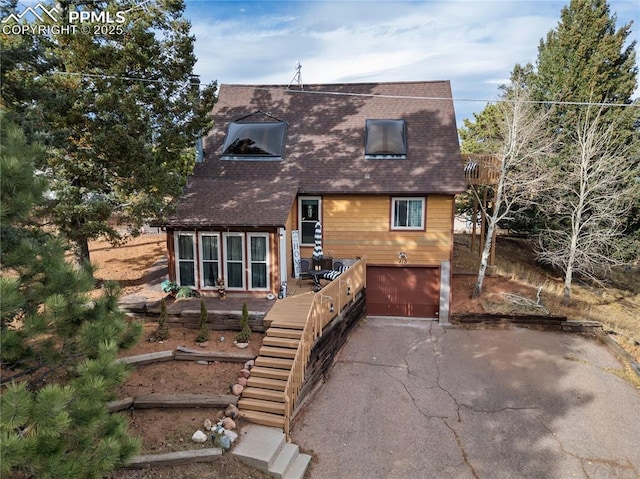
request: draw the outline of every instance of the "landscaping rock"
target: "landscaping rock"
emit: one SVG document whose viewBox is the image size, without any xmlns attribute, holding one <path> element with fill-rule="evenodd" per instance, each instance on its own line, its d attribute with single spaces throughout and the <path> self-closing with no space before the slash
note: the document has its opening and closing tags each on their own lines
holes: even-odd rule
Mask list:
<svg viewBox="0 0 640 479">
<path fill-rule="evenodd" d="M 229 430 L 225 429 L 225 433 L 224 431 L 225 436 L 229 437 L 231 443 L 234 443 L 237 438 L 238 438 L 238 434 L 236 432 Z"/>
<path fill-rule="evenodd" d="M 244 388 L 242 385 L 238 384 L 234 384 L 231 389 L 232 394 L 238 396 L 240 396 L 242 393 L 244 389 Z"/>
<path fill-rule="evenodd" d="M 238 377 L 243 377 L 248 379 L 250 376 L 251 375 L 250 370 L 246 369 L 239 370 Z"/>
<path fill-rule="evenodd" d="M 230 418 L 235 419 L 237 418 L 239 414 L 239 410 L 238 409 L 235 405 L 231 404 L 225 409 L 224 414 L 225 416 Z"/>
<path fill-rule="evenodd" d="M 207 435 L 203 432 L 201 430 L 197 430 L 193 435 L 192 437 L 192 441 L 196 443 L 205 443 L 208 439 Z"/>
<path fill-rule="evenodd" d="M 252 360 L 248 360 L 244 365 L 244 369 L 246 369 L 250 371 L 255 365 L 255 360 L 251 359 Z"/>
<path fill-rule="evenodd" d="M 204 426 L 205 430 L 210 431 L 212 427 L 212 423 L 210 419 L 206 418 L 204 422 Z"/>
<path fill-rule="evenodd" d="M 248 380 L 246 378 L 242 377 L 240 378 L 238 378 L 237 383 L 243 386 L 244 387 L 246 387 L 247 383 Z"/>
<path fill-rule="evenodd" d="M 222 426 L 227 430 L 232 430 L 236 428 L 236 424 L 234 420 L 228 417 L 225 417 L 222 421 Z"/>
</svg>

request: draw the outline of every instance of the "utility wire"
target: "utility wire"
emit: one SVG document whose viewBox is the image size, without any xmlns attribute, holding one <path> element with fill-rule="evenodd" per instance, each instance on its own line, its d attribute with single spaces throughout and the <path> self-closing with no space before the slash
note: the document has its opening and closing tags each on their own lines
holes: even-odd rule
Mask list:
<svg viewBox="0 0 640 479">
<path fill-rule="evenodd" d="M 113 75 L 97 74 L 74 72 L 54 71 L 53 74 L 93 78 L 108 79 L 120 79 L 130 81 L 137 81 L 149 83 L 155 83 L 176 84 L 196 86 L 201 86 L 201 83 L 183 80 L 150 79 L 138 77 L 133 77 L 117 75 Z"/>
<path fill-rule="evenodd" d="M 514 103 L 560 105 L 593 106 L 618 107 L 640 107 L 640 103 L 630 104 L 602 102 L 589 102 L 567 101 L 545 100 L 521 100 L 499 99 L 480 99 L 466 98 L 444 97 L 433 97 L 415 96 L 397 95 L 377 94 L 355 93 L 341 92 L 301 90 L 287 90 L 293 93 L 321 94 L 326 95 L 382 98 L 420 100 L 443 101 L 466 102 Z M 269 90 L 269 88 L 258 88 L 257 89 L 262 89 Z"/>
<path fill-rule="evenodd" d="M 627 104 L 623 103 L 601 102 L 573 101 L 545 100 L 526 100 L 496 99 L 465 98 L 449 97 L 434 97 L 403 95 L 397 95 L 366 93 L 341 92 L 318 90 L 301 90 L 291 89 L 285 86 L 269 87 L 264 87 L 245 85 L 232 85 L 236 88 L 249 88 L 255 90 L 261 90 L 268 91 L 276 89 L 282 89 L 288 92 L 296 94 L 307 94 L 358 97 L 419 100 L 430 101 L 476 102 L 486 103 L 515 103 L 557 105 L 586 106 L 615 107 L 640 107 L 640 103 L 631 103 Z M 138 81 L 150 83 L 162 83 L 187 84 L 193 86 L 204 86 L 200 83 L 176 80 L 148 79 L 139 77 L 71 72 L 55 71 L 54 74 L 106 79 L 122 79 L 130 81 Z"/>
</svg>

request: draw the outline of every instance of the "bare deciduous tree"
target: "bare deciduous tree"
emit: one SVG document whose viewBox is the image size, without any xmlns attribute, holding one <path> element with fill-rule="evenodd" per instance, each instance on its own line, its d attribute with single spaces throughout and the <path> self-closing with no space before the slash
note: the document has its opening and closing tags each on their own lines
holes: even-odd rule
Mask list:
<svg viewBox="0 0 640 479">
<path fill-rule="evenodd" d="M 544 158 L 550 149 L 553 141 L 545 134 L 546 114 L 535 108 L 530 99 L 529 94 L 520 81 L 513 81 L 505 90 L 502 100 L 496 105 L 499 115 L 498 120 L 501 146 L 498 177 L 498 183 L 492 187 L 493 196 L 490 206 L 481 202 L 479 188 L 472 188 L 473 194 L 477 197 L 487 221 L 486 236 L 477 279 L 472 296 L 477 297 L 481 295 L 483 283 L 490 254 L 493 235 L 500 222 L 516 214 L 520 210 L 535 202 L 539 194 L 545 188 L 549 176 L 548 169 L 544 168 Z"/>
<path fill-rule="evenodd" d="M 551 188 L 546 191 L 540 205 L 542 210 L 548 218 L 546 229 L 539 236 L 538 259 L 561 269 L 564 276 L 563 304 L 570 303 L 573 277 L 577 274 L 597 282 L 616 261 L 618 241 L 613 241 L 621 234 L 633 201 L 632 161 L 628 158 L 626 148 L 617 138 L 616 124 L 603 121 L 603 110 L 588 108 L 578 119 L 574 135 L 574 143 L 568 156 L 554 172 L 555 177 Z"/>
</svg>

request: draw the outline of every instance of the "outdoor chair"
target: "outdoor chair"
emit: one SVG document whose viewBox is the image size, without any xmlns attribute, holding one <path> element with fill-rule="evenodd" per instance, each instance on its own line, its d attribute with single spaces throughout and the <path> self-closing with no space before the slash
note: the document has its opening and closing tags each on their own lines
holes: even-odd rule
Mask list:
<svg viewBox="0 0 640 479">
<path fill-rule="evenodd" d="M 300 259 L 300 275 L 297 282 L 300 287 L 303 280 L 309 280 L 313 281 L 314 279 L 310 273 L 311 267 L 311 261 L 308 259 Z"/>
</svg>

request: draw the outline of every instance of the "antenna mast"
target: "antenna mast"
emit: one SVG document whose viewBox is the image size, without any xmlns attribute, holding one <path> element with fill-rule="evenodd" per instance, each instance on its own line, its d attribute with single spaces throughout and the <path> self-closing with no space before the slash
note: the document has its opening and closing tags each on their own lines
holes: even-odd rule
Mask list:
<svg viewBox="0 0 640 479">
<path fill-rule="evenodd" d="M 293 83 L 294 84 L 295 83 L 300 90 L 304 90 L 304 89 L 301 76 L 301 70 L 302 66 L 299 61 L 297 61 L 295 67 L 296 72 L 293 78 L 289 84 L 287 89 L 290 89 Z"/>
</svg>

